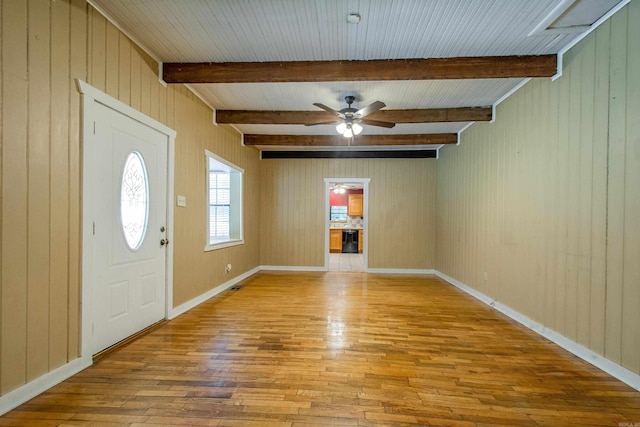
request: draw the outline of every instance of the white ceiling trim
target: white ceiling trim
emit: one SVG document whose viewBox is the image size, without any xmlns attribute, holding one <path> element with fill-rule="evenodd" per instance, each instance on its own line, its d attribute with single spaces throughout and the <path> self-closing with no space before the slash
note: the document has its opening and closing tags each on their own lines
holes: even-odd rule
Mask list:
<svg viewBox="0 0 640 427">
<path fill-rule="evenodd" d="M 156 61 L 159 65 L 159 79 L 166 87 L 166 83 L 161 79 L 162 73 L 161 66 L 162 62 L 156 54 L 154 53 L 138 39 L 120 25 L 111 15 L 106 12 L 103 8 L 96 4 L 95 0 L 86 0 L 88 4 L 98 11 L 98 12 L 121 32 L 131 40 L 146 53 Z"/>
<path fill-rule="evenodd" d="M 587 31 L 578 35 L 559 51 L 557 61 L 557 73 L 551 78 L 552 82 L 556 80 L 562 76 L 563 68 L 563 55 L 567 52 L 587 36 L 621 9 L 627 5 L 632 0 L 623 0 L 615 6 L 594 23 Z"/>
<path fill-rule="evenodd" d="M 92 7 L 121 32 L 148 55 L 155 60 L 158 66 L 158 73 L 157 75 L 159 83 L 166 87 L 167 87 L 167 83 L 163 79 L 163 63 L 158 56 L 137 38 L 123 27 L 108 13 L 101 7 L 95 3 L 95 0 L 86 0 L 88 4 Z M 187 83 L 183 85 L 189 90 L 209 108 L 212 110 L 212 123 L 217 126 L 218 124 L 215 119 L 216 115 L 216 108 L 197 90 Z M 241 135 L 243 134 L 233 125 L 230 126 Z"/>
<path fill-rule="evenodd" d="M 532 79 L 531 78 L 523 79 L 520 83 L 515 86 L 508 92 L 498 99 L 492 106 L 492 119 L 488 123 L 494 123 L 496 119 L 496 107 L 515 93 Z"/>
</svg>

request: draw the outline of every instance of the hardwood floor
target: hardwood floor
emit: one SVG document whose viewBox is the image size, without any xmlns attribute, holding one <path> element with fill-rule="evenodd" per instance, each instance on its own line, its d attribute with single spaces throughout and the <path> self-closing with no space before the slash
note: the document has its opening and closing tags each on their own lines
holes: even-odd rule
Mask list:
<svg viewBox="0 0 640 427">
<path fill-rule="evenodd" d="M 262 272 L 243 282 L 240 290 L 229 290 L 169 322 L 0 418 L 0 425 L 57 426 L 108 426 L 112 425 L 307 426 L 317 425 L 360 426 L 380 425 L 391 426 L 428 425 L 453 426 L 566 426 L 583 425 L 640 426 L 640 393 L 563 350 L 437 278 L 430 276 L 375 275 L 360 273 L 309 273 L 301 274 Z"/>
</svg>

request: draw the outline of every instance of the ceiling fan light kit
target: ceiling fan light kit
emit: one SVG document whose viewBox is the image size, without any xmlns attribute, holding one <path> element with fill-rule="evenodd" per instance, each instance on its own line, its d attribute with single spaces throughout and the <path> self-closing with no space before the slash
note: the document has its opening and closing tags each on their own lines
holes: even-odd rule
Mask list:
<svg viewBox="0 0 640 427">
<path fill-rule="evenodd" d="M 355 123 L 347 122 L 343 122 L 336 126 L 336 131 L 345 137 L 348 138 L 352 137 L 361 133 L 363 129 L 359 124 Z"/>
<path fill-rule="evenodd" d="M 355 96 L 346 96 L 345 101 L 349 106 L 338 111 L 320 103 L 314 103 L 315 106 L 336 115 L 336 119 L 326 122 L 305 124 L 308 126 L 323 124 L 339 123 L 336 127 L 337 132 L 347 138 L 351 138 L 355 135 L 359 135 L 364 129 L 360 123 L 375 126 L 390 128 L 394 127 L 396 123 L 387 122 L 376 120 L 367 120 L 364 117 L 385 107 L 387 105 L 380 101 L 377 101 L 359 110 L 351 107 L 351 105 L 355 100 Z"/>
</svg>

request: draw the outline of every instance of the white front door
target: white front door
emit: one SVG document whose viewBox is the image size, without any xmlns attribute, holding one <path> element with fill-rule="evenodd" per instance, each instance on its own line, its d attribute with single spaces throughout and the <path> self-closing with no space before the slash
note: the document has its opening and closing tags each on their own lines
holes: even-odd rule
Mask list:
<svg viewBox="0 0 640 427">
<path fill-rule="evenodd" d="M 101 104 L 97 104 L 92 164 L 84 167 L 94 167 L 93 200 L 93 232 L 92 329 L 91 350 L 93 355 L 166 317 L 166 278 L 167 160 L 168 145 L 167 136 L 127 116 Z"/>
</svg>

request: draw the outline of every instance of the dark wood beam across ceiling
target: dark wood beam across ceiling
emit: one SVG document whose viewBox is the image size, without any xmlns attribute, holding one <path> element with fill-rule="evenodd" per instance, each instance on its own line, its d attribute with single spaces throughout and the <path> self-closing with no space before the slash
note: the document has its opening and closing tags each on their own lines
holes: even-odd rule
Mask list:
<svg viewBox="0 0 640 427">
<path fill-rule="evenodd" d="M 489 121 L 492 119 L 492 107 L 467 107 L 461 108 L 424 109 L 406 110 L 381 110 L 368 115 L 367 119 L 384 121 L 396 123 L 423 123 Z M 295 125 L 314 124 L 329 121 L 333 119 L 339 120 L 335 115 L 322 111 L 261 111 L 239 110 L 216 110 L 216 122 L 220 124 L 272 124 Z"/>
<path fill-rule="evenodd" d="M 278 135 L 244 134 L 244 144 L 248 146 L 299 146 L 303 147 L 322 146 L 330 147 L 345 146 L 391 146 L 414 145 L 427 145 L 456 144 L 458 139 L 456 133 L 448 133 L 444 134 L 406 134 L 384 135 L 360 135 L 354 138 L 350 141 L 346 138 L 340 135 Z"/>
<path fill-rule="evenodd" d="M 163 78 L 166 83 L 243 83 L 261 82 L 265 83 L 288 82 L 365 81 L 460 79 L 551 77 L 557 73 L 557 55 L 530 55 L 528 56 L 495 56 L 413 59 L 321 61 L 263 62 L 190 63 L 163 63 Z"/>
</svg>

